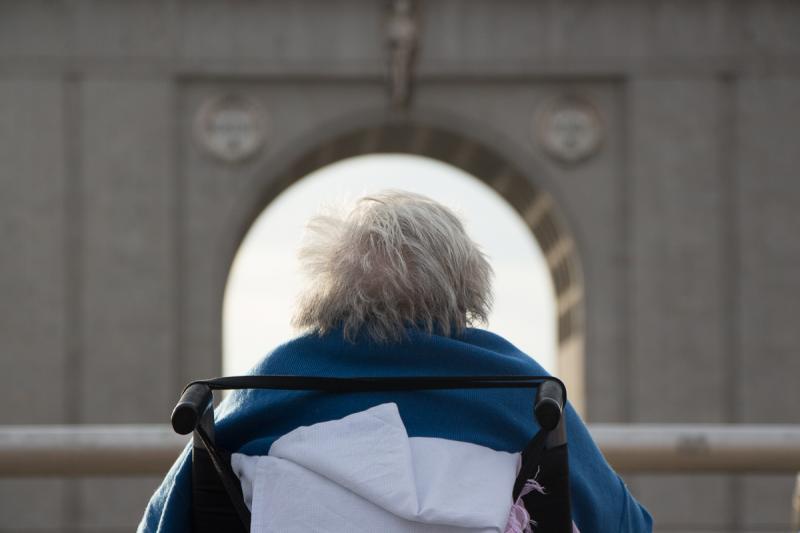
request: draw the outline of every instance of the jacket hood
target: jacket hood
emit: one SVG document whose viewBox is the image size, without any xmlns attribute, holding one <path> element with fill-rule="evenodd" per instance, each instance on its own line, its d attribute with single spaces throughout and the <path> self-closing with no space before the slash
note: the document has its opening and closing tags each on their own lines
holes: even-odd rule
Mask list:
<svg viewBox="0 0 800 533">
<path fill-rule="evenodd" d="M 391 524 L 396 522 L 400 531 L 504 531 L 512 501 L 511 494 L 520 459 L 518 454 L 497 451 L 478 445 L 446 439 L 423 437 L 409 438 L 396 404 L 386 403 L 337 420 L 299 428 L 274 441 L 268 456 L 252 457 L 234 453 L 232 464 L 243 485 L 243 491 L 253 513 L 253 525 L 266 528 L 258 531 L 289 531 L 288 527 L 300 530 L 308 525 L 295 523 L 303 517 L 318 528 L 310 515 L 325 507 L 323 514 L 330 520 L 332 514 L 341 515 L 335 520 L 352 521 L 327 529 L 308 529 L 316 531 L 374 531 L 377 523 L 380 531 L 393 531 Z"/>
</svg>

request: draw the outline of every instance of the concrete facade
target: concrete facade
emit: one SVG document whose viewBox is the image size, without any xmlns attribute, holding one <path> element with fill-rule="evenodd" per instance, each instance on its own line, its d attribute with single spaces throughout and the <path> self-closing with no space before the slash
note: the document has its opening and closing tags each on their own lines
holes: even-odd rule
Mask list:
<svg viewBox="0 0 800 533">
<path fill-rule="evenodd" d="M 503 194 L 528 222 L 551 260 L 555 279 L 564 275 L 562 356 L 581 359 L 585 413 L 593 422 L 800 422 L 800 331 L 794 311 L 800 301 L 800 174 L 800 4 L 792 1 L 590 1 L 430 0 L 420 6 L 421 37 L 411 105 L 406 112 L 388 111 L 383 1 L 83 1 L 0 1 L 0 359 L 0 424 L 164 422 L 184 382 L 220 372 L 222 298 L 231 259 L 252 220 L 280 190 L 311 170 L 343 157 L 373 151 L 404 151 L 434 156 L 467 169 Z M 625 477 L 634 492 L 654 514 L 660 532 L 787 531 L 791 476 L 662 476 Z M 158 479 L 0 480 L 0 531 L 131 531 Z M 213 159 L 193 138 L 196 112 L 210 97 L 242 93 L 262 106 L 269 120 L 265 147 L 253 158 L 234 164 Z M 555 162 L 531 138 L 533 118 L 544 103 L 566 93 L 590 101 L 602 118 L 603 144 L 593 157 L 573 165 Z"/>
</svg>

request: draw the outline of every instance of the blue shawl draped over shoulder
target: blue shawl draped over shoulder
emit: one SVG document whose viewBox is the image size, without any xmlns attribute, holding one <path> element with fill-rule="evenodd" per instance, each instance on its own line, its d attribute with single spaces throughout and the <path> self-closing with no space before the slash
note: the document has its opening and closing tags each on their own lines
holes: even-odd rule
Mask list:
<svg viewBox="0 0 800 533">
<path fill-rule="evenodd" d="M 496 450 L 518 452 L 539 429 L 531 415 L 535 391 L 527 389 L 480 389 L 476 390 L 338 394 L 333 395 L 317 392 L 257 390 L 234 391 L 217 408 L 216 433 L 218 445 L 224 449 L 252 455 L 265 455 L 276 438 L 298 427 L 336 419 L 391 401 L 397 403 L 409 436 L 437 437 L 479 444 Z M 344 340 L 340 331 L 322 336 L 306 335 L 277 348 L 250 372 L 254 374 L 283 374 L 332 377 L 449 375 L 545 375 L 541 366 L 501 337 L 480 329 L 469 329 L 457 339 L 410 331 L 407 342 L 391 344 L 375 344 L 363 341 L 352 343 Z M 566 412 L 573 519 L 582 533 L 647 532 L 653 530 L 650 515 L 631 495 L 622 481 L 605 461 L 576 412 L 569 405 Z M 191 465 L 188 446 L 179 457 L 149 502 L 138 531 L 149 533 L 181 533 L 190 531 Z"/>
</svg>

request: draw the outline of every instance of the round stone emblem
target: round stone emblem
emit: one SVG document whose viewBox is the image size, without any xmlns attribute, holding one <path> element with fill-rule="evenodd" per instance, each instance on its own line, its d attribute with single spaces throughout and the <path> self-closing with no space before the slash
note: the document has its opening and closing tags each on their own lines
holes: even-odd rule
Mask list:
<svg viewBox="0 0 800 533">
<path fill-rule="evenodd" d="M 244 160 L 255 154 L 264 144 L 266 133 L 266 121 L 265 112 L 257 102 L 241 94 L 227 94 L 207 101 L 199 110 L 195 119 L 195 134 L 198 141 L 207 151 L 218 158 L 228 162 L 236 162 Z"/>
<path fill-rule="evenodd" d="M 586 101 L 577 97 L 565 96 L 553 100 L 547 103 L 534 117 L 534 136 L 538 142 L 549 155 L 563 162 L 570 163 L 575 163 L 586 159 L 595 153 L 601 144 L 603 135 L 601 119 L 599 113 L 593 105 Z"/>
</svg>

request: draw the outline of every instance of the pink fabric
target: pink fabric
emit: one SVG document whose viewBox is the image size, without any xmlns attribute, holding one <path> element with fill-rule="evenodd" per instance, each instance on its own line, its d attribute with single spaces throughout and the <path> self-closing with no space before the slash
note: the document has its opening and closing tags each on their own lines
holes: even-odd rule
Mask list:
<svg viewBox="0 0 800 533">
<path fill-rule="evenodd" d="M 509 519 L 506 526 L 505 533 L 532 533 L 531 525 L 536 526 L 535 521 L 531 520 L 522 500 L 523 496 L 535 491 L 541 494 L 545 494 L 544 488 L 534 479 L 530 479 L 525 484 L 519 496 L 510 510 Z"/>
<path fill-rule="evenodd" d="M 533 529 L 536 525 L 536 521 L 532 520 L 526 509 L 522 500 L 523 496 L 535 491 L 540 494 L 545 494 L 545 489 L 535 478 L 527 481 L 515 503 L 511 508 L 508 521 L 506 526 L 505 533 L 533 533 Z M 572 526 L 573 533 L 581 533 L 573 521 Z"/>
</svg>

